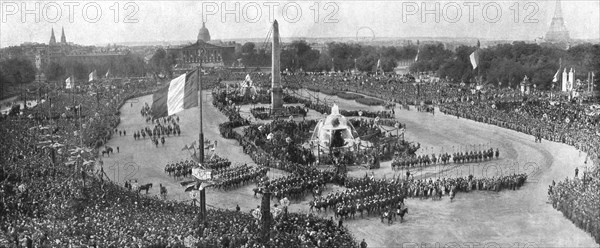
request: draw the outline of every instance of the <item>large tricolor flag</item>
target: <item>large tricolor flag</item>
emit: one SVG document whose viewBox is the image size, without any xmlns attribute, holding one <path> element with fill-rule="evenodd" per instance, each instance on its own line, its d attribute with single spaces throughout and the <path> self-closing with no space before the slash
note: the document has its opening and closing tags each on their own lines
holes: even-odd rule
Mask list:
<svg viewBox="0 0 600 248">
<path fill-rule="evenodd" d="M 153 117 L 156 118 L 163 117 L 175 114 L 185 109 L 192 108 L 198 106 L 197 69 L 189 73 L 184 74 L 170 81 L 168 85 L 154 93 L 153 97 L 152 112 Z"/>
</svg>

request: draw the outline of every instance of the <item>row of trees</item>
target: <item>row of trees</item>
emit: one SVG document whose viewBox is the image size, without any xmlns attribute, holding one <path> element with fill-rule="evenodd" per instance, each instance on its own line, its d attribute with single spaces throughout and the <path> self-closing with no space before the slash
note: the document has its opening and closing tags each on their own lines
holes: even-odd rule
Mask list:
<svg viewBox="0 0 600 248">
<path fill-rule="evenodd" d="M 98 76 L 104 77 L 109 70 L 111 75 L 120 77 L 133 76 L 144 76 L 149 69 L 142 57 L 132 54 L 126 54 L 128 55 L 112 56 L 101 56 L 89 58 L 67 58 L 60 60 L 52 61 L 45 67 L 44 72 L 48 80 L 55 81 L 53 80 L 60 81 L 70 76 L 74 76 L 77 80 L 87 80 L 90 72 L 96 70 Z"/>
<path fill-rule="evenodd" d="M 448 79 L 454 82 L 474 82 L 479 78 L 484 82 L 490 83 L 504 87 L 510 86 L 515 88 L 526 75 L 540 89 L 551 89 L 553 77 L 559 67 L 559 61 L 562 61 L 562 68 L 574 69 L 578 78 L 585 80 L 587 73 L 593 71 L 596 75 L 600 75 L 600 45 L 586 44 L 578 45 L 566 50 L 546 45 L 530 44 L 523 42 L 515 42 L 511 44 L 501 44 L 479 50 L 479 67 L 474 70 L 469 58 L 472 53 L 479 48 L 475 46 L 460 46 L 453 50 L 448 49 L 441 43 L 436 44 L 395 46 L 371 46 L 352 43 L 345 43 L 333 42 L 320 49 L 316 49 L 306 42 L 299 40 L 283 46 L 281 57 L 281 70 L 300 71 L 347 71 L 355 69 L 360 71 L 373 72 L 378 69 L 388 72 L 393 71 L 399 61 L 408 61 L 413 62 L 418 52 L 418 60 L 409 67 L 412 72 L 435 72 L 439 77 Z M 258 46 L 254 43 L 248 42 L 243 45 L 235 55 L 236 60 L 241 61 L 246 67 L 271 66 L 271 55 L 269 45 Z M 164 50 L 159 49 L 150 62 L 150 69 L 160 71 L 168 71 L 175 62 L 173 58 L 168 58 Z"/>
<path fill-rule="evenodd" d="M 432 71 L 442 78 L 447 78 L 455 82 L 474 82 L 479 76 L 484 82 L 514 87 L 526 76 L 541 89 L 551 89 L 553 76 L 559 68 L 559 61 L 562 61 L 562 68 L 574 69 L 578 78 L 585 80 L 588 71 L 600 76 L 600 44 L 586 44 L 578 45 L 566 50 L 548 46 L 518 42 L 497 45 L 479 50 L 479 67 L 474 71 L 468 56 L 478 48 L 474 46 L 460 46 L 453 50 L 446 49 L 443 44 L 411 45 L 395 47 L 391 46 L 369 46 L 351 43 L 331 42 L 319 50 L 312 47 L 304 41 L 294 41 L 282 50 L 281 59 L 281 68 L 293 71 L 346 71 L 354 69 L 370 72 L 380 69 L 387 72 L 392 71 L 400 60 L 413 60 L 419 52 L 418 60 L 409 67 L 412 72 Z M 109 69 L 114 76 L 142 76 L 149 72 L 170 74 L 176 58 L 168 55 L 164 49 L 158 49 L 146 65 L 141 55 L 131 54 L 127 55 L 72 59 L 66 58 L 50 62 L 44 70 L 47 79 L 60 81 L 71 75 L 78 79 L 86 79 L 91 71 L 96 70 L 99 76 L 103 76 Z M 21 57 L 0 61 L 0 82 L 4 85 L 16 85 L 33 81 L 35 77 L 35 68 L 32 61 Z M 254 43 L 248 42 L 235 55 L 236 59 L 248 67 L 271 66 L 271 55 L 268 47 L 257 48 Z"/>
<path fill-rule="evenodd" d="M 565 50 L 550 46 L 541 46 L 537 44 L 528 44 L 524 42 L 515 42 L 511 44 L 502 44 L 479 50 L 479 65 L 477 69 L 473 70 L 469 57 L 478 47 L 460 46 L 454 51 L 447 50 L 439 45 L 426 45 L 420 48 L 419 60 L 411 66 L 411 71 L 433 71 L 443 78 L 448 78 L 456 82 L 470 82 L 475 81 L 477 77 L 481 77 L 483 82 L 492 83 L 498 85 L 516 87 L 526 75 L 540 89 L 552 89 L 552 82 L 555 74 L 559 68 L 575 69 L 575 78 L 586 80 L 588 72 L 594 72 L 597 76 L 600 71 L 600 44 L 581 44 Z"/>
<path fill-rule="evenodd" d="M 36 70 L 32 62 L 28 60 L 21 58 L 11 58 L 0 62 L 0 82 L 4 88 L 5 87 L 18 86 L 22 84 L 31 82 L 35 80 L 35 76 Z"/>
<path fill-rule="evenodd" d="M 391 47 L 384 47 L 366 46 L 357 44 L 333 42 L 326 45 L 324 51 L 317 50 L 309 45 L 306 41 L 299 40 L 293 42 L 282 49 L 281 58 L 281 68 L 293 71 L 303 70 L 306 71 L 343 71 L 357 69 L 363 71 L 375 71 L 379 60 L 379 69 L 390 72 L 397 66 L 397 61 L 414 58 L 417 52 L 417 46 Z M 243 45 L 240 51 L 236 54 L 236 58 L 241 60 L 243 64 L 249 67 L 264 66 L 271 66 L 271 57 L 270 50 L 266 47 L 257 48 L 255 43 L 249 42 Z"/>
</svg>

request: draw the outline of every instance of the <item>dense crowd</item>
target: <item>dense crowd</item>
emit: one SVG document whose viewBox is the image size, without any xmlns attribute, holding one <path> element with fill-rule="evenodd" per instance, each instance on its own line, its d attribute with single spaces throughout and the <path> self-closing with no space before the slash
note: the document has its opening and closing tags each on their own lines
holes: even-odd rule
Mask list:
<svg viewBox="0 0 600 248">
<path fill-rule="evenodd" d="M 58 88 L 49 93 L 46 103 L 24 111 L 23 115 L 13 116 L 2 116 L 0 120 L 0 134 L 3 138 L 0 148 L 0 192 L 0 246 L 51 247 L 181 247 L 189 245 L 200 247 L 291 247 L 309 246 L 330 247 L 357 247 L 355 241 L 344 227 L 329 225 L 327 221 L 310 216 L 290 214 L 277 219 L 270 231 L 270 240 L 262 240 L 256 220 L 249 214 L 235 211 L 219 210 L 209 210 L 207 221 L 199 221 L 197 208 L 184 203 L 168 202 L 139 195 L 111 182 L 102 169 L 102 163 L 97 158 L 98 151 L 115 132 L 115 128 L 119 121 L 118 110 L 128 98 L 149 94 L 157 82 L 140 80 L 122 84 L 109 82 L 103 94 L 112 98 L 90 99 L 82 92 L 73 96 Z M 64 110 L 75 102 L 84 107 L 76 114 Z"/>
<path fill-rule="evenodd" d="M 198 221 L 196 208 L 182 203 L 166 202 L 129 192 L 107 180 L 102 169 L 92 170 L 98 151 L 115 132 L 115 128 L 119 122 L 118 109 L 130 98 L 147 94 L 156 88 L 156 82 L 149 80 L 134 80 L 126 83 L 109 81 L 102 87 L 82 84 L 81 89 L 71 94 L 62 89 L 54 89 L 44 97 L 46 101 L 18 116 L 3 116 L 0 120 L 0 137 L 6 137 L 0 145 L 2 207 L 0 211 L 0 245 L 49 246 L 98 246 L 102 247 L 165 246 L 178 247 L 190 242 L 202 247 L 303 247 L 308 246 L 331 247 L 355 247 L 356 243 L 344 227 L 309 215 L 286 214 L 276 219 L 268 241 L 259 240 L 258 225 L 252 215 L 235 211 L 210 210 L 207 221 Z M 566 143 L 588 153 L 593 168 L 580 179 L 568 179 L 553 185 L 549 193 L 553 205 L 578 226 L 599 240 L 600 173 L 597 166 L 600 152 L 599 123 L 597 116 L 587 114 L 587 104 L 579 105 L 562 100 L 552 100 L 542 93 L 533 93 L 525 99 L 517 92 L 506 89 L 493 89 L 483 92 L 448 84 L 412 84 L 409 78 L 401 76 L 378 75 L 322 74 L 286 75 L 286 82 L 314 89 L 338 88 L 344 91 L 358 92 L 407 105 L 439 104 L 441 112 L 509 128 L 549 140 Z M 229 117 L 229 122 L 218 126 L 224 137 L 236 138 L 257 164 L 293 172 L 291 176 L 273 180 L 268 184 L 275 197 L 301 198 L 307 192 L 330 182 L 344 185 L 350 190 L 327 196 L 338 216 L 352 215 L 353 208 L 382 212 L 398 206 L 404 197 L 433 197 L 462 191 L 516 189 L 526 181 L 527 175 L 514 175 L 491 178 L 455 178 L 416 180 L 409 176 L 404 180 L 347 179 L 334 172 L 318 171 L 309 167 L 311 163 L 310 152 L 299 149 L 292 159 L 283 155 L 295 141 L 283 135 L 276 136 L 282 150 L 256 145 L 255 141 L 232 129 L 251 123 L 241 117 L 237 107 L 215 97 L 214 104 Z M 255 181 L 264 176 L 265 167 L 242 167 L 238 170 L 227 168 L 220 170 L 224 188 Z M 392 111 L 358 113 L 344 113 L 343 115 L 386 118 L 393 115 Z M 174 134 L 174 127 L 169 131 L 168 122 L 159 123 L 149 133 Z M 298 100 L 308 108 L 327 114 L 330 108 Z M 311 130 L 311 125 L 290 127 Z M 479 153 L 464 158 L 482 159 Z M 86 92 L 94 92 L 95 98 L 89 97 Z M 266 137 L 267 133 L 260 131 L 260 137 Z M 88 152 L 86 147 L 95 148 Z M 381 192 L 375 196 L 372 191 Z"/>
<path fill-rule="evenodd" d="M 573 180 L 568 178 L 558 183 L 554 184 L 549 187 L 549 198 L 554 208 L 563 213 L 563 215 L 574 223 L 578 227 L 590 234 L 594 238 L 596 242 L 600 244 L 600 203 L 600 193 L 600 169 L 596 168 L 595 170 L 588 171 L 584 171 L 580 178 L 578 174 Z"/>
</svg>

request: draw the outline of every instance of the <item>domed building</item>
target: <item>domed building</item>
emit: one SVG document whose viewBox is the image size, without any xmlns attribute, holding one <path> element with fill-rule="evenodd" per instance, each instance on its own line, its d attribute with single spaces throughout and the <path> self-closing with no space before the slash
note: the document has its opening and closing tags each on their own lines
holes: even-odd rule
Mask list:
<svg viewBox="0 0 600 248">
<path fill-rule="evenodd" d="M 231 65 L 234 61 L 235 45 L 228 46 L 224 46 L 213 44 L 210 33 L 204 22 L 198 33 L 196 42 L 191 44 L 181 46 L 173 48 L 168 48 L 167 51 L 168 55 L 175 57 L 175 64 L 173 68 L 175 74 L 186 73 L 196 68 L 201 65 L 203 67 L 222 67 Z"/>
<path fill-rule="evenodd" d="M 210 34 L 209 30 L 205 27 L 205 22 L 203 22 L 202 27 L 199 32 L 197 40 L 198 42 L 202 41 L 205 42 L 209 42 L 211 38 L 210 39 Z"/>
</svg>

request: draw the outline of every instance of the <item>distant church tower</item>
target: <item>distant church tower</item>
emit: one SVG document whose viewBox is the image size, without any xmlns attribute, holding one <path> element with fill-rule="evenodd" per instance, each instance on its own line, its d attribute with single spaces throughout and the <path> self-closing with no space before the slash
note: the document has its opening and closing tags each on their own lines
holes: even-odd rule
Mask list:
<svg viewBox="0 0 600 248">
<path fill-rule="evenodd" d="M 65 35 L 64 31 L 64 27 L 63 26 L 61 33 L 61 42 L 62 44 L 66 44 L 66 42 L 67 44 Z"/>
<path fill-rule="evenodd" d="M 560 0 L 556 0 L 556 4 L 554 16 L 551 23 L 550 28 L 546 34 L 545 41 L 552 43 L 567 43 L 570 41 L 569 32 L 564 24 L 564 20 L 562 15 L 562 11 L 561 4 Z"/>
<path fill-rule="evenodd" d="M 49 43 L 49 45 L 55 45 L 56 43 L 56 41 L 53 28 L 52 27 L 51 35 Z"/>
<path fill-rule="evenodd" d="M 208 30 L 205 26 L 205 24 L 203 21 L 202 27 L 199 32 L 197 40 L 198 42 L 202 41 L 203 42 L 209 42 L 211 39 L 210 34 Z"/>
</svg>

